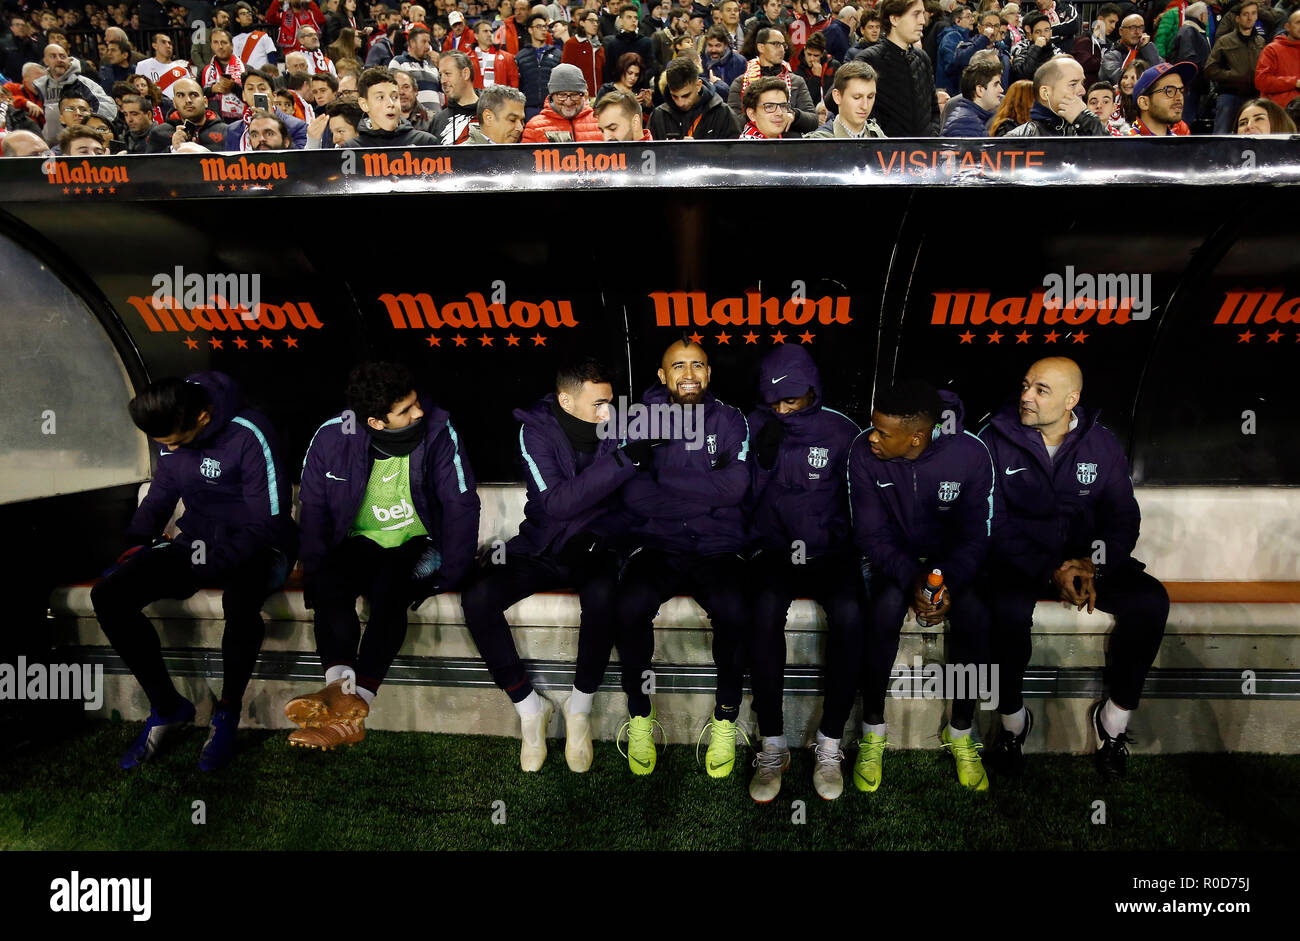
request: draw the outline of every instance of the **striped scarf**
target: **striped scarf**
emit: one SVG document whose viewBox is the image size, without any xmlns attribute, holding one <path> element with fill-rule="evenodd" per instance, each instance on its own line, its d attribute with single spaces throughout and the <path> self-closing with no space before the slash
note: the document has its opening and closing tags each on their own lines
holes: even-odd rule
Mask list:
<svg viewBox="0 0 1300 941">
<path fill-rule="evenodd" d="M 741 92 L 742 97 L 751 83 L 762 76 L 762 67 L 759 58 L 750 60 L 742 77 Z M 788 62 L 783 61 L 779 64 L 782 70 L 780 76 L 786 83 L 788 98 L 793 102 L 792 79 L 793 73 Z"/>
<path fill-rule="evenodd" d="M 205 89 L 210 87 L 223 77 L 230 77 L 237 86 L 241 86 L 246 67 L 239 57 L 232 55 L 230 59 L 224 66 L 215 58 L 206 66 L 201 74 L 200 83 Z M 219 97 L 219 114 L 227 120 L 239 117 L 244 104 L 237 93 L 228 92 Z"/>
</svg>

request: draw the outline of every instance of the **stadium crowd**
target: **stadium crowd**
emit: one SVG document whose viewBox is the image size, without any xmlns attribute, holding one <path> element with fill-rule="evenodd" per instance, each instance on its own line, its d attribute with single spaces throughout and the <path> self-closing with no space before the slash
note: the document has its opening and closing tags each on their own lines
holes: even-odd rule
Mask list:
<svg viewBox="0 0 1300 941">
<path fill-rule="evenodd" d="M 826 137 L 977 137 L 1015 135 L 1291 134 L 1300 115 L 1300 2 L 1106 2 L 1090 23 L 1066 0 L 1036 0 L 1032 11 L 998 0 L 862 0 L 857 6 L 838 0 L 734 0 L 686 6 L 619 0 L 559 0 L 535 7 L 526 0 L 432 0 L 431 5 L 337 0 L 273 0 L 265 10 L 243 1 L 221 7 L 202 0 L 50 5 L 46 0 L 6 0 L 4 34 L 0 38 L 0 125 L 4 156 L 77 155 L 587 141 Z"/>
</svg>

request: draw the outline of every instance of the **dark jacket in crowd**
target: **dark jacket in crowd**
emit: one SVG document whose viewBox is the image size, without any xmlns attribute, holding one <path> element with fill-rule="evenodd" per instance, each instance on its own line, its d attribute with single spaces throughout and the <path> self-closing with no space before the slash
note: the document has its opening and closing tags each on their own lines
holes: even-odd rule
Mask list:
<svg viewBox="0 0 1300 941">
<path fill-rule="evenodd" d="M 786 378 L 813 391 L 813 403 L 799 411 L 780 416 L 764 403 L 749 415 L 751 482 L 751 546 L 789 552 L 793 540 L 802 540 L 808 559 L 853 548 L 846 487 L 849 450 L 861 429 L 843 414 L 823 405 L 820 373 L 805 347 L 781 345 L 761 363 L 758 398 L 762 401 L 775 380 Z M 760 466 L 754 447 L 764 434 L 764 428 L 774 423 L 783 429 L 774 465 L 770 470 Z"/>
<path fill-rule="evenodd" d="M 397 127 L 392 131 L 386 131 L 373 127 L 368 117 L 363 119 L 358 127 L 358 136 L 340 145 L 345 148 L 371 148 L 429 146 L 437 145 L 437 139 L 430 133 L 414 129 L 405 119 L 400 119 Z"/>
<path fill-rule="evenodd" d="M 1109 132 L 1104 124 L 1086 107 L 1072 124 L 1039 102 L 1032 107 L 1029 120 L 1010 131 L 1004 136 L 1109 136 Z"/>
<path fill-rule="evenodd" d="M 1230 32 L 1217 35 L 1206 64 L 1205 77 L 1215 82 L 1221 92 L 1246 97 L 1253 97 L 1257 94 L 1254 80 L 1258 59 L 1266 44 L 1264 38 L 1257 32 L 1252 32 L 1249 37 L 1243 37 L 1235 25 Z"/>
<path fill-rule="evenodd" d="M 0 38 L 0 71 L 9 81 L 20 82 L 22 66 L 29 62 L 41 63 L 43 51 L 35 37 L 30 36 L 20 41 L 9 29 L 8 16 L 8 5 L 5 5 L 6 21 L 4 25 L 5 33 Z"/>
<path fill-rule="evenodd" d="M 956 593 L 972 583 L 988 549 L 993 505 L 992 461 L 982 441 L 963 427 L 963 407 L 958 397 L 946 390 L 939 391 L 946 407 L 956 413 L 955 433 L 937 435 L 914 462 L 901 458 L 883 460 L 872 454 L 866 431 L 852 445 L 849 462 L 849 492 L 855 542 L 870 562 L 873 578 L 880 574 L 907 590 L 928 570 L 939 568 L 946 584 Z"/>
<path fill-rule="evenodd" d="M 888 137 L 938 137 L 940 131 L 939 108 L 935 92 L 933 67 L 926 54 L 910 49 L 904 50 L 890 40 L 884 40 L 867 48 L 860 57 L 876 70 L 878 92 L 873 116 Z"/>
<path fill-rule="evenodd" d="M 946 138 L 965 137 L 988 137 L 988 124 L 994 113 L 981 108 L 973 101 L 963 96 L 959 96 L 954 101 L 942 130 L 942 136 Z"/>
<path fill-rule="evenodd" d="M 960 88 L 960 75 L 970 63 L 971 58 L 978 52 L 991 47 L 996 50 L 1003 67 L 1002 80 L 1002 86 L 1004 90 L 1010 87 L 1012 81 L 1011 72 L 1012 63 L 1010 54 L 1004 43 L 995 43 L 991 44 L 986 36 L 981 33 L 972 38 L 959 44 L 955 53 L 953 65 L 958 77 L 958 88 Z"/>
<path fill-rule="evenodd" d="M 807 85 L 802 77 L 791 72 L 789 85 L 790 91 L 790 103 L 796 110 L 795 118 L 789 130 L 791 134 L 802 134 L 816 129 L 819 124 L 816 108 Z M 743 74 L 732 82 L 727 103 L 743 129 L 747 119 L 742 108 L 744 78 Z M 761 68 L 761 75 L 779 77 L 785 73 L 786 62 L 776 66 Z"/>
<path fill-rule="evenodd" d="M 1030 39 L 1016 45 L 1012 50 L 1011 81 L 1024 80 L 1032 80 L 1037 69 L 1047 62 L 1057 54 L 1055 46 L 1049 41 L 1040 47 Z"/>
<path fill-rule="evenodd" d="M 562 53 L 560 48 L 555 46 L 542 46 L 540 60 L 536 50 L 530 47 L 521 49 L 515 57 L 515 62 L 519 78 L 519 89 L 526 97 L 526 118 L 530 119 L 541 110 L 548 96 L 547 88 L 550 75 L 554 68 L 562 63 Z"/>
<path fill-rule="evenodd" d="M 175 110 L 168 117 L 167 123 L 156 124 L 150 130 L 147 148 L 149 153 L 166 153 L 171 151 L 173 133 L 181 126 L 186 126 L 189 130 L 189 140 L 200 144 L 210 151 L 219 152 L 225 150 L 226 142 L 227 124 L 209 108 L 198 122 L 185 122 Z"/>
<path fill-rule="evenodd" d="M 200 372 L 186 378 L 206 390 L 212 404 L 209 423 L 192 443 L 171 451 L 160 447 L 150 489 L 133 516 L 125 537 L 129 547 L 149 543 L 161 535 L 179 499 L 185 506 L 176 526 L 181 531 L 174 541 L 187 547 L 202 539 L 205 549 L 202 570 L 205 577 L 218 579 L 262 548 L 274 548 L 283 552 L 290 567 L 298 549 L 298 531 L 292 519 L 291 477 L 285 467 L 279 444 L 267 417 L 243 405 L 239 387 L 231 377 L 219 372 Z"/>
<path fill-rule="evenodd" d="M 832 93 L 835 72 L 841 64 L 839 60 L 832 58 L 823 58 L 823 71 L 820 77 L 813 74 L 807 63 L 803 49 L 796 58 L 795 73 L 803 79 L 815 106 L 824 100 L 829 111 L 833 114 L 838 112 L 838 107 L 833 100 Z"/>
<path fill-rule="evenodd" d="M 653 449 L 653 468 L 642 467 L 623 489 L 624 504 L 637 519 L 633 526 L 633 536 L 649 548 L 705 555 L 741 552 L 747 540 L 746 525 L 741 505 L 748 491 L 750 476 L 748 461 L 749 442 L 747 421 L 739 410 L 718 400 L 708 389 L 701 397 L 704 415 L 704 442 L 680 436 Z M 668 389 L 658 382 L 641 397 L 644 404 L 662 406 L 669 403 Z M 702 446 L 690 451 L 688 447 L 698 443 Z"/>
<path fill-rule="evenodd" d="M 728 49 L 723 58 L 719 60 L 707 59 L 702 70 L 706 77 L 710 70 L 721 80 L 729 86 L 737 78 L 743 74 L 747 66 L 747 60 L 734 50 Z"/>
<path fill-rule="evenodd" d="M 708 81 L 702 83 L 702 91 L 696 107 L 686 112 L 680 110 L 669 95 L 650 115 L 649 130 L 654 140 L 679 139 L 729 139 L 738 138 L 741 128 L 733 112 L 716 92 Z"/>
<path fill-rule="evenodd" d="M 563 427 L 555 394 L 549 393 L 531 407 L 512 412 L 520 422 L 519 445 L 527 494 L 525 517 L 518 534 L 507 545 L 507 553 L 537 555 L 544 552 L 559 553 L 572 537 L 584 532 L 605 533 L 603 525 L 622 508 L 618 490 L 635 475 L 636 467 L 619 448 L 620 440 L 611 436 L 598 439 L 590 451 L 575 445 Z"/>
<path fill-rule="evenodd" d="M 1105 563 L 1096 565 L 1100 573 L 1134 565 L 1131 556 L 1139 534 L 1140 514 L 1123 448 L 1113 434 L 1098 422 L 1098 412 L 1076 407 L 1077 428 L 1067 433 L 1054 459 L 1048 455 L 1041 433 L 1020 423 L 1017 406 L 1013 403 L 1001 409 L 979 434 L 992 456 L 998 483 L 995 493 L 990 563 L 996 567 L 1009 568 L 1036 579 L 1045 579 L 1066 559 L 1095 557 L 1094 540 L 1101 540 L 1105 547 Z"/>
<path fill-rule="evenodd" d="M 443 558 L 436 579 L 439 592 L 455 588 L 470 570 L 477 550 L 480 503 L 472 470 L 447 412 L 420 394 L 419 400 L 425 426 L 424 439 L 409 455 L 409 483 L 415 511 Z M 302 544 L 301 557 L 304 573 L 310 576 L 318 570 L 328 552 L 345 540 L 362 506 L 370 478 L 375 454 L 362 417 L 341 412 L 321 425 L 310 442 L 304 463 L 300 491 Z M 345 421 L 358 423 L 356 427 L 345 426 Z"/>
<path fill-rule="evenodd" d="M 1100 80 L 1111 82 L 1118 88 L 1125 62 L 1131 50 L 1123 42 L 1117 42 L 1103 54 L 1099 75 Z M 1146 68 L 1154 67 L 1164 61 L 1159 54 L 1154 42 L 1149 42 L 1136 50 L 1136 57 L 1146 63 Z"/>
<path fill-rule="evenodd" d="M 823 32 L 825 37 L 827 47 L 826 52 L 828 56 L 840 62 L 844 61 L 852 42 L 852 38 L 847 24 L 837 18 L 828 23 Z"/>
<path fill-rule="evenodd" d="M 633 34 L 619 34 L 604 39 L 604 82 L 614 82 L 620 77 L 616 74 L 618 58 L 627 53 L 634 52 L 641 56 L 643 64 L 643 79 L 657 74 L 661 65 L 655 59 L 652 42 L 649 37 Z"/>
</svg>

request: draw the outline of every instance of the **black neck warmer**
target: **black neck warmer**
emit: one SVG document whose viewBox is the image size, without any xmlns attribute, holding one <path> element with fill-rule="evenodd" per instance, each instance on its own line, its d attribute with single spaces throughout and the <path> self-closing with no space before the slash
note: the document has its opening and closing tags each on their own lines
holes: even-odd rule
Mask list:
<svg viewBox="0 0 1300 941">
<path fill-rule="evenodd" d="M 593 452 L 598 447 L 599 439 L 597 432 L 598 424 L 582 420 L 568 413 L 557 401 L 553 400 L 550 404 L 550 410 L 559 423 L 569 441 L 576 451 Z"/>
<path fill-rule="evenodd" d="M 398 457 L 410 455 L 424 438 L 425 430 L 422 418 L 401 429 L 389 430 L 376 430 L 367 423 L 366 428 L 372 445 L 376 450 L 389 457 Z"/>
</svg>

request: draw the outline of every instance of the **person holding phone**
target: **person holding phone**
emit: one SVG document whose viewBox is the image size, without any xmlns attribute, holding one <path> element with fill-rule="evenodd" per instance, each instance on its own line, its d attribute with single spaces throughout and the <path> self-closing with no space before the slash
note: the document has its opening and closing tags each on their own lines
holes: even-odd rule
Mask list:
<svg viewBox="0 0 1300 941">
<path fill-rule="evenodd" d="M 291 149 L 302 149 L 307 146 L 307 123 L 275 107 L 271 82 L 262 72 L 251 70 L 245 73 L 241 96 L 245 108 L 240 120 L 232 123 L 227 127 L 223 149 L 228 152 L 241 152 L 253 149 L 248 136 L 249 125 L 257 112 L 268 112 L 276 115 L 283 121 L 288 131 Z"/>
</svg>

